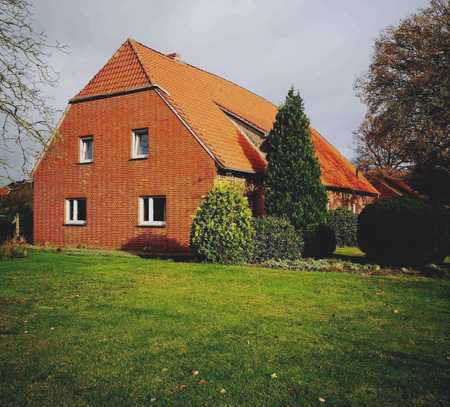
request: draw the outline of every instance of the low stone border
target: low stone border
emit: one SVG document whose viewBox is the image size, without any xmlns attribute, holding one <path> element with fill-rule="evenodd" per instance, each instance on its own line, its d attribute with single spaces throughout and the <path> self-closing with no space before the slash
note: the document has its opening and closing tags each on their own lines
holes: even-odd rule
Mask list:
<svg viewBox="0 0 450 407">
<path fill-rule="evenodd" d="M 335 259 L 316 259 L 306 258 L 308 259 L 288 260 L 269 260 L 258 265 L 263 267 L 290 270 L 294 271 L 325 272 L 342 272 L 373 275 L 413 275 L 446 278 L 450 278 L 449 270 L 445 267 L 432 264 L 423 267 L 419 269 L 404 267 L 398 268 L 384 267 L 374 264 L 357 263 Z"/>
</svg>

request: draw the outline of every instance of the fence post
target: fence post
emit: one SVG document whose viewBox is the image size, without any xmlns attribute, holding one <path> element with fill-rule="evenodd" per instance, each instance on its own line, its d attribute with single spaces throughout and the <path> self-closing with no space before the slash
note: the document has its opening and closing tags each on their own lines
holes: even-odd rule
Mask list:
<svg viewBox="0 0 450 407">
<path fill-rule="evenodd" d="M 17 212 L 15 218 L 15 236 L 17 240 L 20 236 L 20 217 L 19 212 Z"/>
</svg>

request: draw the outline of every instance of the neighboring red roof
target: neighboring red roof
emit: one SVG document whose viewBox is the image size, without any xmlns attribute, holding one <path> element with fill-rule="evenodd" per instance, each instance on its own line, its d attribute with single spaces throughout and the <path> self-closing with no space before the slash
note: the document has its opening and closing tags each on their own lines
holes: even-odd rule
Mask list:
<svg viewBox="0 0 450 407">
<path fill-rule="evenodd" d="M 419 198 L 420 194 L 412 186 L 408 177 L 408 173 L 401 172 L 389 173 L 383 170 L 374 170 L 365 175 L 368 179 L 380 193 L 380 198 L 384 199 L 401 196 L 406 196 Z"/>
<path fill-rule="evenodd" d="M 107 63 L 75 98 L 123 91 L 153 85 L 165 90 L 163 96 L 189 126 L 223 168 L 252 173 L 264 171 L 267 162 L 257 149 L 229 119 L 224 113 L 223 109 L 231 112 L 262 131 L 267 132 L 271 130 L 277 111 L 277 107 L 263 98 L 225 79 L 165 55 L 133 40 L 128 39 Z M 313 128 L 312 137 L 322 171 L 322 182 L 328 186 L 377 194 L 378 193 L 363 176 L 357 176 L 355 168 L 330 144 Z"/>
<path fill-rule="evenodd" d="M 9 189 L 5 187 L 0 187 L 0 198 L 4 196 L 8 195 L 9 191 Z"/>
</svg>

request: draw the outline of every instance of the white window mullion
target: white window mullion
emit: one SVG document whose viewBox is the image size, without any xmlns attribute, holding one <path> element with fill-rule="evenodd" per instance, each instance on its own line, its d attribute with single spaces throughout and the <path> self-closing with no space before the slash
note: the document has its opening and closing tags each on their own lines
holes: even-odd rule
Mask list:
<svg viewBox="0 0 450 407">
<path fill-rule="evenodd" d="M 74 211 L 73 220 L 76 222 L 78 222 L 78 200 L 74 200 Z"/>
<path fill-rule="evenodd" d="M 69 223 L 70 221 L 70 202 L 71 201 L 67 200 L 65 202 L 65 207 L 66 211 L 65 213 L 66 223 Z"/>
<path fill-rule="evenodd" d="M 144 222 L 144 198 L 139 198 L 138 203 L 138 214 L 139 224 L 143 224 Z"/>
<path fill-rule="evenodd" d="M 148 201 L 149 207 L 149 222 L 153 222 L 154 218 L 153 213 L 154 213 L 153 206 L 153 198 L 147 198 L 149 202 Z"/>
</svg>

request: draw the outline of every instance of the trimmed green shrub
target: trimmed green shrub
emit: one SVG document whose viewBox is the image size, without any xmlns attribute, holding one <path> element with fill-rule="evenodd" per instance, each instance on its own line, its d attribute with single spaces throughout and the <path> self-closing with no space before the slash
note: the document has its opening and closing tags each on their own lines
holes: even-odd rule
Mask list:
<svg viewBox="0 0 450 407">
<path fill-rule="evenodd" d="M 253 262 L 260 263 L 272 259 L 278 260 L 297 259 L 301 257 L 303 246 L 303 240 L 301 236 L 295 229 L 289 221 L 285 219 L 267 216 L 268 217 L 255 218 L 253 222 L 255 231 L 254 248 Z"/>
<path fill-rule="evenodd" d="M 304 257 L 322 258 L 329 257 L 335 251 L 336 247 L 336 241 L 335 234 L 332 228 L 325 224 L 312 224 L 307 226 L 304 235 Z"/>
<path fill-rule="evenodd" d="M 387 200 L 379 200 L 372 204 L 366 206 L 360 215 L 358 221 L 358 243 L 361 250 L 365 252 L 369 259 L 382 263 L 393 264 L 416 265 L 442 262 L 449 249 L 450 240 L 448 215 L 445 210 L 430 206 L 422 201 L 409 198 L 394 198 Z"/>
<path fill-rule="evenodd" d="M 348 209 L 346 208 L 338 208 L 338 209 L 329 211 L 328 218 L 328 222 L 329 226 L 333 229 L 335 233 L 336 241 L 337 246 L 341 247 L 348 246 L 357 246 L 357 238 L 358 216 Z"/>
<path fill-rule="evenodd" d="M 3 243 L 0 247 L 0 260 L 7 260 L 17 258 L 23 258 L 27 256 L 27 249 L 25 245 L 21 242 L 19 242 L 13 239 L 11 239 Z"/>
<path fill-rule="evenodd" d="M 240 263 L 252 260 L 254 231 L 252 220 L 252 213 L 249 207 L 247 199 L 237 185 L 225 182 L 220 182 L 209 193 L 197 211 L 192 224 L 190 242 L 191 252 L 202 261 L 230 264 Z"/>
</svg>

